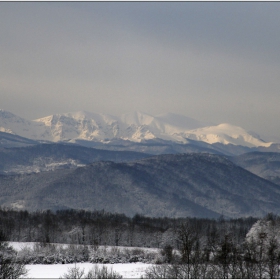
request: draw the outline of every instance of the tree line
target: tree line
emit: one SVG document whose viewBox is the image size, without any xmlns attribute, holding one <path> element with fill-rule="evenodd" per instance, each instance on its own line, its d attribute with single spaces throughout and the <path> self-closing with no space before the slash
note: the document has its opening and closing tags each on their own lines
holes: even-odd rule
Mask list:
<svg viewBox="0 0 280 280">
<path fill-rule="evenodd" d="M 103 211 L 67 210 L 49 211 L 51 210 L 33 212 L 12 210 L 10 209 L 0 208 L 0 229 L 9 241 L 56 243 L 95 245 L 125 246 L 163 248 L 167 244 L 178 250 L 179 246 L 174 234 L 179 226 L 187 222 L 193 225 L 200 236 L 207 236 L 214 231 L 221 233 L 228 229 L 234 234 L 234 238 L 240 243 L 245 238 L 246 234 L 252 226 L 257 220 L 256 218 L 225 219 L 221 216 L 219 219 L 185 218 L 157 218 L 147 217 L 137 214 L 132 217 L 128 217 L 122 214 L 111 213 Z"/>
<path fill-rule="evenodd" d="M 0 208 L 0 271 L 9 265 L 18 264 L 14 267 L 24 274 L 23 263 L 64 263 L 84 261 L 95 263 L 135 262 L 140 261 L 154 263 L 146 272 L 145 277 L 150 278 L 250 278 L 280 278 L 280 272 L 280 217 L 270 214 L 261 219 L 251 217 L 234 219 L 226 219 L 222 216 L 217 219 L 185 218 L 158 218 L 146 217 L 138 214 L 133 217 L 128 217 L 122 214 L 114 214 L 102 211 L 68 210 L 27 212 Z M 17 261 L 13 262 L 16 253 L 4 241 L 36 242 L 33 249 L 23 251 L 17 255 Z M 143 251 L 144 247 L 159 248 L 158 253 L 153 254 Z M 120 246 L 131 247 L 143 247 L 130 251 L 120 249 Z M 63 247 L 58 244 L 68 244 L 68 247 Z"/>
<path fill-rule="evenodd" d="M 268 214 L 265 218 L 258 221 L 251 229 L 244 240 L 238 240 L 233 232 L 228 228 L 220 232 L 213 228 L 205 237 L 201 236 L 195 225 L 188 221 L 180 226 L 177 230 L 177 239 L 179 243 L 179 255 L 174 254 L 171 246 L 166 246 L 164 250 L 167 260 L 167 264 L 157 266 L 153 266 L 146 271 L 146 278 L 177 278 L 196 279 L 200 278 L 217 279 L 230 279 L 260 279 L 267 278 L 276 279 L 280 277 L 280 217 L 270 214 Z"/>
</svg>

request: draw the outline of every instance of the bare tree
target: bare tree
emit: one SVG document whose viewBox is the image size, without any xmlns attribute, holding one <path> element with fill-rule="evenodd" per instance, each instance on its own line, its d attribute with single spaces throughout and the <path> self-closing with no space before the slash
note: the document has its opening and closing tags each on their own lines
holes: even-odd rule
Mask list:
<svg viewBox="0 0 280 280">
<path fill-rule="evenodd" d="M 266 257 L 267 271 L 269 275 L 269 278 L 273 279 L 279 277 L 279 267 L 280 259 L 279 244 L 276 238 L 275 237 L 271 237 L 269 240 Z"/>
<path fill-rule="evenodd" d="M 257 277 L 257 264 L 258 266 L 257 259 L 257 243 L 252 237 L 251 239 L 246 241 L 243 245 L 244 249 L 244 263 L 245 277 L 243 278 L 253 279 Z"/>
<path fill-rule="evenodd" d="M 0 233 L 0 278 L 3 279 L 14 279 L 22 277 L 27 275 L 27 271 L 24 264 L 17 262 L 16 253 L 10 245 L 9 247 L 7 242 L 3 241 L 5 238 L 1 230 Z"/>
<path fill-rule="evenodd" d="M 258 278 L 261 279 L 263 278 L 264 270 L 265 251 L 265 241 L 267 237 L 267 233 L 265 232 L 260 232 L 258 235 L 258 249 L 257 254 L 258 272 Z"/>
<path fill-rule="evenodd" d="M 199 257 L 197 254 L 199 251 L 199 246 L 200 246 L 199 242 L 198 233 L 194 225 L 187 221 L 186 223 L 181 225 L 178 230 L 177 232 L 179 247 L 181 255 L 181 261 L 182 265 L 181 270 L 183 270 L 185 275 L 183 277 L 189 279 L 198 276 L 193 274 L 197 272 L 198 271 L 194 270 L 194 269 L 199 261 Z"/>
<path fill-rule="evenodd" d="M 221 273 L 221 278 L 226 279 L 228 279 L 230 274 L 230 266 L 232 259 L 232 245 L 233 247 L 232 241 L 229 235 L 227 234 L 225 234 L 224 239 L 223 239 L 217 252 L 216 258 L 217 264 L 221 268 L 222 274 Z"/>
</svg>

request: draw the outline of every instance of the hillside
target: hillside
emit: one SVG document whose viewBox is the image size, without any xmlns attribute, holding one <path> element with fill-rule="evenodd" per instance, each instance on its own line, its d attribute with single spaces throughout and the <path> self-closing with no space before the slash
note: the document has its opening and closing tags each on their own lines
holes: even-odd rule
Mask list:
<svg viewBox="0 0 280 280">
<path fill-rule="evenodd" d="M 113 161 L 117 162 L 130 161 L 151 156 L 147 154 L 127 151 L 110 151 L 85 147 L 72 144 L 54 143 L 52 144 L 39 144 L 26 147 L 14 148 L 0 148 L 0 174 L 29 173 L 46 171 L 58 169 L 64 169 L 73 168 L 86 165 L 98 161 Z"/>
<path fill-rule="evenodd" d="M 0 130 L 0 148 L 4 148 L 19 147 L 27 147 L 25 146 L 36 145 L 40 143 L 37 141 L 26 138 L 13 134 L 5 132 L 1 132 Z"/>
<path fill-rule="evenodd" d="M 268 152 L 250 152 L 252 153 L 247 153 L 237 156 L 231 158 L 231 159 L 234 163 L 259 176 L 280 185 L 280 153 Z"/>
<path fill-rule="evenodd" d="M 0 205 L 32 210 L 43 209 L 56 209 L 71 208 L 93 210 L 95 209 L 121 213 L 131 216 L 138 213 L 150 216 L 162 216 L 177 217 L 184 216 L 207 217 L 217 217 L 222 214 L 228 217 L 255 216 L 262 216 L 269 212 L 280 213 L 280 187 L 253 174 L 237 166 L 222 156 L 206 154 L 178 154 L 156 156 L 127 163 L 99 162 L 75 169 L 50 171 L 36 174 L 8 176 L 0 176 Z"/>
</svg>

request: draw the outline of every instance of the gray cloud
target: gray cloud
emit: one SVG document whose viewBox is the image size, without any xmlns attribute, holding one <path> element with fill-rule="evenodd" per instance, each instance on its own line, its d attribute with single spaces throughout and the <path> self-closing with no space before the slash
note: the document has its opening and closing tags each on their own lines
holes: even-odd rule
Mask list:
<svg viewBox="0 0 280 280">
<path fill-rule="evenodd" d="M 136 110 L 157 114 L 172 111 L 202 120 L 209 120 L 217 123 L 228 122 L 264 134 L 272 134 L 279 137 L 280 125 L 277 121 L 279 117 L 279 74 L 280 54 L 279 18 L 280 6 L 279 2 L 91 2 L 0 2 L 0 85 L 1 107 L 24 117 L 32 119 L 59 112 L 85 110 L 115 114 Z"/>
</svg>

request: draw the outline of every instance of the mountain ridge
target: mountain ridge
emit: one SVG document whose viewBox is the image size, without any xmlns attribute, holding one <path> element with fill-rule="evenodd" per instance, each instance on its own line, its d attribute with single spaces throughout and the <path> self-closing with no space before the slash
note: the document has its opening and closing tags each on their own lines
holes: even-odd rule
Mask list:
<svg viewBox="0 0 280 280">
<path fill-rule="evenodd" d="M 24 119 L 4 110 L 0 110 L 0 131 L 4 131 L 35 140 L 40 140 L 57 142 L 62 141 L 74 142 L 80 140 L 106 142 L 116 139 L 128 140 L 134 142 L 139 142 L 147 140 L 160 139 L 173 142 L 186 144 L 190 140 L 201 141 L 210 144 L 220 143 L 225 144 L 240 145 L 246 147 L 270 147 L 273 143 L 264 141 L 254 134 L 248 132 L 240 127 L 229 124 L 221 124 L 213 126 L 208 123 L 204 123 L 187 117 L 172 113 L 163 114 L 155 117 L 148 114 L 137 112 L 122 115 L 118 117 L 107 114 L 101 114 L 84 111 L 80 111 L 60 114 L 56 114 L 30 121 Z"/>
</svg>

